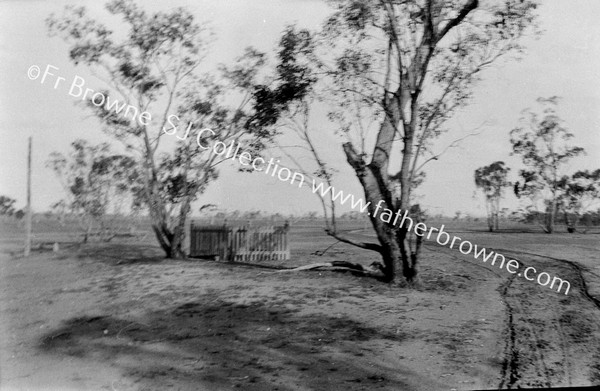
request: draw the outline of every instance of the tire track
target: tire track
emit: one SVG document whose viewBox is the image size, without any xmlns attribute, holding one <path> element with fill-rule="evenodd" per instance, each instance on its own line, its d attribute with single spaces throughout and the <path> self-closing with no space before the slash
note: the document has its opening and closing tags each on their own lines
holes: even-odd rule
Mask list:
<svg viewBox="0 0 600 391">
<path fill-rule="evenodd" d="M 574 325 L 569 322 L 563 323 L 561 314 L 568 314 L 571 305 L 576 306 L 582 305 L 586 302 L 592 304 L 592 308 L 600 309 L 600 298 L 595 289 L 595 277 L 600 278 L 599 274 L 589 267 L 574 261 L 516 249 L 508 249 L 487 247 L 488 249 L 511 257 L 519 262 L 519 272 L 529 265 L 539 267 L 543 265 L 551 269 L 561 270 L 572 283 L 575 292 L 579 292 L 582 296 L 574 295 L 573 300 L 579 300 L 579 304 L 558 304 L 552 300 L 562 300 L 558 298 L 539 296 L 540 303 L 528 300 L 533 290 L 519 281 L 515 283 L 518 273 L 507 275 L 498 289 L 506 309 L 504 357 L 498 387 L 510 389 L 533 386 L 556 386 L 560 384 L 570 386 L 583 380 L 582 375 L 581 361 L 575 360 L 573 354 L 581 354 L 582 348 L 589 353 L 589 349 L 585 349 L 585 342 L 578 341 L 572 346 L 568 336 L 572 335 Z M 483 267 L 498 277 L 503 277 L 495 270 L 465 259 L 449 254 L 453 258 L 470 264 L 477 267 Z M 423 246 L 432 252 L 445 247 L 426 241 Z M 544 312 L 552 311 L 549 318 Z M 525 257 L 526 262 L 517 259 Z M 585 362 L 590 362 L 589 356 Z"/>
<path fill-rule="evenodd" d="M 600 278 L 600 276 L 588 269 L 588 268 L 573 261 L 551 257 L 543 255 L 533 253 L 503 249 L 493 249 L 494 251 L 498 250 L 506 253 L 521 254 L 543 258 L 552 260 L 559 263 L 564 263 L 569 265 L 573 269 L 577 272 L 577 274 L 581 288 L 581 291 L 586 299 L 593 303 L 600 311 L 600 299 L 597 298 L 590 294 L 584 277 L 582 272 L 584 271 Z"/>
<path fill-rule="evenodd" d="M 538 376 L 542 381 L 544 386 L 551 387 L 552 383 L 551 378 L 550 371 L 546 363 L 546 359 L 542 350 L 537 347 L 542 346 L 539 335 L 536 331 L 534 326 L 524 319 L 520 323 L 515 315 L 516 313 L 522 314 L 526 312 L 522 305 L 520 305 L 519 300 L 512 300 L 509 291 L 512 287 L 515 280 L 520 274 L 529 264 L 519 259 L 521 254 L 517 252 L 499 249 L 490 249 L 497 252 L 500 251 L 507 253 L 520 254 L 519 257 L 511 257 L 519 263 L 517 272 L 509 275 L 507 280 L 499 286 L 498 290 L 505 306 L 506 310 L 506 343 L 504 349 L 504 359 L 502 364 L 501 379 L 499 388 L 513 389 L 522 387 L 518 383 L 522 378 L 524 374 L 521 373 L 522 367 L 525 363 L 531 362 Z M 521 345 L 518 339 L 518 325 L 526 329 L 530 336 L 531 341 L 528 345 L 530 348 L 526 355 L 521 354 L 519 348 Z M 504 277 L 498 271 L 481 264 L 476 263 L 477 260 L 468 260 L 463 257 L 456 256 L 449 252 L 449 256 L 456 259 L 477 267 L 482 268 L 500 278 Z M 563 356 L 568 362 L 568 357 Z"/>
<path fill-rule="evenodd" d="M 560 337 L 560 346 L 562 350 L 563 357 L 567 358 L 571 356 L 569 347 L 565 333 L 564 329 L 560 321 L 557 325 L 557 331 Z M 563 372 L 568 381 L 568 387 L 572 386 L 572 379 L 571 372 L 572 368 L 570 360 L 568 359 L 564 360 L 565 366 Z"/>
<path fill-rule="evenodd" d="M 510 299 L 510 292 L 514 289 L 518 289 L 514 282 L 518 274 L 514 274 L 501 286 L 500 291 L 504 299 L 507 310 L 507 340 L 505 348 L 505 355 L 499 387 L 510 389 L 525 386 L 535 385 L 535 380 L 525 372 L 528 365 L 533 365 L 536 369 L 539 381 L 544 382 L 546 387 L 551 387 L 553 381 L 559 382 L 564 381 L 571 387 L 574 380 L 572 371 L 578 367 L 572 360 L 572 353 L 563 324 L 559 317 L 553 327 L 547 328 L 550 324 L 530 321 L 535 319 L 535 306 L 528 301 L 529 295 L 514 296 L 520 292 L 513 292 L 514 301 Z M 520 256 L 529 256 L 528 262 L 536 266 L 545 260 L 551 260 L 550 267 L 562 268 L 570 277 L 581 296 L 580 300 L 590 302 L 594 308 L 600 309 L 600 301 L 589 292 L 584 272 L 590 272 L 586 267 L 575 262 L 533 253 L 504 249 L 492 249 L 495 251 L 514 255 L 515 259 Z M 556 362 L 548 361 L 556 355 L 560 356 L 562 379 L 556 377 L 557 371 Z M 540 335 L 548 335 L 555 334 L 554 342 L 549 345 L 547 339 L 540 340 Z M 525 355 L 519 352 L 518 347 L 525 343 L 529 348 Z M 525 329 L 529 332 L 530 338 L 526 334 L 519 336 L 518 327 Z M 516 314 L 526 314 L 530 312 L 533 317 L 529 319 L 522 316 L 520 320 Z M 520 272 L 526 264 L 518 259 Z M 524 384 L 519 384 L 520 379 Z M 557 314 L 561 313 L 559 308 Z"/>
<path fill-rule="evenodd" d="M 507 314 L 507 331 L 508 337 L 506 341 L 504 358 L 501 375 L 501 381 L 498 387 L 500 389 L 505 387 L 509 389 L 517 382 L 520 377 L 519 375 L 518 354 L 516 347 L 516 334 L 514 321 L 513 308 L 507 299 L 508 290 L 516 277 L 517 276 L 513 274 L 506 283 L 499 287 L 500 293 L 504 300 Z"/>
<path fill-rule="evenodd" d="M 526 309 L 522 305 L 518 296 L 516 300 L 511 300 L 511 296 L 509 293 L 518 274 L 514 273 L 509 278 L 499 289 L 501 295 L 504 300 L 507 314 L 506 329 L 507 338 L 503 364 L 501 375 L 500 389 L 504 387 L 508 389 L 519 388 L 522 386 L 518 382 L 523 378 L 522 367 L 530 363 L 533 367 L 545 387 L 552 387 L 552 382 L 550 373 L 543 350 L 539 348 L 542 344 L 536 329 L 537 325 L 533 324 L 525 318 L 519 322 L 514 314 L 523 314 L 527 313 Z M 522 354 L 519 348 L 523 343 L 523 341 L 518 341 L 517 328 L 518 325 L 523 328 L 528 332 L 527 345 L 529 349 L 526 354 Z M 520 260 L 515 258 L 519 263 L 518 273 L 520 272 L 528 265 Z M 569 358 L 563 355 L 564 360 Z"/>
</svg>

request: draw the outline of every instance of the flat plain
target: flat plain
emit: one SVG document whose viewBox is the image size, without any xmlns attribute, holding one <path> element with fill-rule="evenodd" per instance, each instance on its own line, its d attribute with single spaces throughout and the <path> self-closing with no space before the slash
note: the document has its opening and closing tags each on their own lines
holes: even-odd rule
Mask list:
<svg viewBox="0 0 600 391">
<path fill-rule="evenodd" d="M 1 231 L 0 276 L 1 390 L 364 390 L 455 390 L 600 385 L 600 232 L 543 234 L 533 226 L 512 223 L 496 233 L 488 233 L 481 222 L 427 222 L 434 227 L 446 223 L 446 231 L 569 281 L 572 289 L 566 296 L 428 240 L 425 245 L 418 288 L 410 288 L 344 272 L 318 270 L 289 272 L 282 269 L 339 259 L 366 265 L 379 260 L 376 254 L 339 243 L 325 235 L 319 221 L 302 221 L 291 223 L 292 260 L 244 264 L 201 259 L 165 260 L 149 234 L 133 239 L 77 245 L 74 227 L 60 227 L 49 221 L 35 223 L 35 249 L 29 258 L 22 258 L 22 226 L 4 222 Z M 345 221 L 341 229 L 365 240 L 373 234 L 364 221 Z M 52 242 L 59 242 L 59 252 L 52 251 Z"/>
</svg>

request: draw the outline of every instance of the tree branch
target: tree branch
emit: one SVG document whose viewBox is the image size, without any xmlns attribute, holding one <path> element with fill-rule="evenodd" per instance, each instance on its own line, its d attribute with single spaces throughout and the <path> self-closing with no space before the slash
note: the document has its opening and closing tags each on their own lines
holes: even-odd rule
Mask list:
<svg viewBox="0 0 600 391">
<path fill-rule="evenodd" d="M 324 231 L 329 235 L 341 242 L 353 245 L 357 247 L 378 252 L 382 252 L 382 246 L 378 244 L 365 242 L 360 242 L 341 235 L 338 233 L 328 229 Z"/>
<path fill-rule="evenodd" d="M 440 33 L 435 36 L 436 43 L 440 41 L 450 30 L 460 24 L 467 16 L 470 12 L 477 8 L 479 4 L 478 0 L 469 0 L 462 9 L 456 17 L 448 22 L 444 27 Z"/>
</svg>

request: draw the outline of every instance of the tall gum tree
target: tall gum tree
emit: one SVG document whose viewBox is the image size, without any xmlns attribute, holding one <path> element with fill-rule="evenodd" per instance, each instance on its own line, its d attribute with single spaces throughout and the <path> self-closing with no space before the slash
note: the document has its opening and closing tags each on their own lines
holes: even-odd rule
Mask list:
<svg viewBox="0 0 600 391">
<path fill-rule="evenodd" d="M 521 125 L 513 129 L 510 133 L 513 154 L 520 156 L 526 168 L 519 171 L 520 182 L 515 183 L 514 191 L 519 198 L 524 197 L 530 200 L 530 207 L 538 211 L 543 206 L 544 222 L 541 226 L 546 233 L 553 233 L 557 212 L 567 189 L 563 184 L 562 171 L 569 160 L 584 153 L 584 149 L 571 144 L 574 135 L 565 128 L 562 120 L 557 113 L 558 97 L 537 98 L 539 110 L 525 109 L 521 121 Z"/>
<path fill-rule="evenodd" d="M 316 173 L 327 179 L 332 171 L 317 156 L 327 156 L 326 152 L 314 155 L 314 138 L 306 137 L 313 131 L 305 118 L 315 104 L 329 107 L 329 118 L 345 141 L 341 145 L 347 161 L 355 173 L 364 191 L 371 222 L 379 243 L 358 242 L 333 229 L 327 229 L 328 234 L 344 242 L 378 252 L 382 256 L 385 279 L 392 282 L 399 271 L 409 283 L 416 281 L 422 240 L 419 236 L 411 244 L 408 224 L 400 227 L 384 222 L 374 215 L 377 204 L 392 211 L 412 211 L 419 217 L 419 210 L 412 197 L 414 186 L 424 179 L 424 165 L 440 156 L 433 149 L 435 138 L 448 130 L 447 120 L 469 103 L 474 85 L 479 80 L 481 71 L 502 57 L 522 52 L 521 38 L 530 32 L 535 34 L 537 2 L 529 0 L 505 0 L 491 1 L 383 0 L 366 2 L 357 0 L 332 0 L 333 13 L 326 20 L 321 30 L 315 33 L 289 27 L 284 33 L 281 46 L 290 48 L 290 52 L 279 64 L 295 64 L 297 76 L 305 80 L 311 80 L 311 92 L 294 115 L 302 117 L 295 125 L 319 166 Z"/>
</svg>

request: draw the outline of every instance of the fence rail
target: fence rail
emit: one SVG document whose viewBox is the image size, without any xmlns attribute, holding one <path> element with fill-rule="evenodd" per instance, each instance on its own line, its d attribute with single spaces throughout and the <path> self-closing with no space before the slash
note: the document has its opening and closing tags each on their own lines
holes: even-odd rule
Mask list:
<svg viewBox="0 0 600 391">
<path fill-rule="evenodd" d="M 235 261 L 290 260 L 290 249 L 288 237 L 289 227 L 287 223 L 283 226 L 248 227 L 244 226 L 240 227 L 201 225 L 192 224 L 190 226 L 190 257 L 217 257 L 224 260 Z"/>
</svg>

